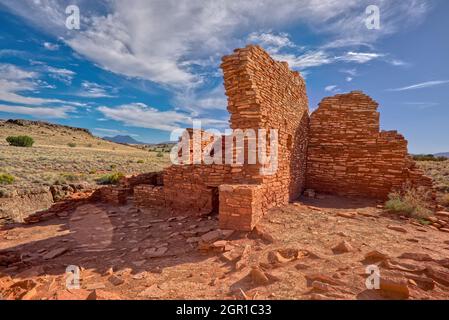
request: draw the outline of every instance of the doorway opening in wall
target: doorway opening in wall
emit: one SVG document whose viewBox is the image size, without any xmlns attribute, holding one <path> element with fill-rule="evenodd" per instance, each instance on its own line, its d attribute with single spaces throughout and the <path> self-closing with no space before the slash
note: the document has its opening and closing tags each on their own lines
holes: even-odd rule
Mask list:
<svg viewBox="0 0 449 320">
<path fill-rule="evenodd" d="M 212 204 L 212 210 L 210 213 L 210 215 L 218 215 L 219 211 L 219 192 L 218 187 L 210 187 L 211 191 L 212 199 L 211 198 Z"/>
</svg>

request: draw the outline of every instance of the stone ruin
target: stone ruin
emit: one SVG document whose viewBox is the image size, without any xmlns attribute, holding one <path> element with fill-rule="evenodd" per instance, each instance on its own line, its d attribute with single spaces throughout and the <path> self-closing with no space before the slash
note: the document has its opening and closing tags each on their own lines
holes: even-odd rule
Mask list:
<svg viewBox="0 0 449 320">
<path fill-rule="evenodd" d="M 136 206 L 165 210 L 174 215 L 205 215 L 218 212 L 220 228 L 247 231 L 252 230 L 260 218 L 272 207 L 285 205 L 297 198 L 308 188 L 324 193 L 385 199 L 392 190 L 401 188 L 410 183 L 415 186 L 432 187 L 432 181 L 416 168 L 407 151 L 407 141 L 395 131 L 380 132 L 378 104 L 366 95 L 358 91 L 323 99 L 317 110 L 309 116 L 309 112 L 305 81 L 298 72 L 289 70 L 288 63 L 275 61 L 259 46 L 248 46 L 224 57 L 222 63 L 231 129 L 278 129 L 278 170 L 272 175 L 261 175 L 262 164 L 246 164 L 238 166 L 224 164 L 182 164 L 172 165 L 156 176 L 151 174 L 151 181 L 137 181 L 131 185 Z M 118 204 L 125 201 L 128 188 L 120 188 L 103 191 L 104 197 L 114 198 Z M 201 132 L 202 140 L 208 141 L 207 132 Z M 234 153 L 245 152 L 246 144 L 243 150 L 233 149 Z M 191 140 L 194 130 L 188 130 Z"/>
</svg>

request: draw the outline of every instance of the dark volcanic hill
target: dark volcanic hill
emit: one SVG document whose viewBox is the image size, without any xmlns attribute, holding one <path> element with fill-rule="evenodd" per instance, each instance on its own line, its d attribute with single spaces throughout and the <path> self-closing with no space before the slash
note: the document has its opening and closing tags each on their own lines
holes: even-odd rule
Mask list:
<svg viewBox="0 0 449 320">
<path fill-rule="evenodd" d="M 113 137 L 103 137 L 103 139 L 108 141 L 123 144 L 146 144 L 135 139 L 130 136 L 126 135 L 117 135 Z"/>
</svg>

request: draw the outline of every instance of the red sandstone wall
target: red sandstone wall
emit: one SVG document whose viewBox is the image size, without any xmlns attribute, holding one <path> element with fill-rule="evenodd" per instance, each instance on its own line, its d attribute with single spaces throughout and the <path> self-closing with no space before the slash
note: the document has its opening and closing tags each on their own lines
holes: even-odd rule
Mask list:
<svg viewBox="0 0 449 320">
<path fill-rule="evenodd" d="M 275 129 L 279 130 L 278 168 L 275 175 L 269 176 L 260 176 L 257 172 L 253 173 L 263 184 L 266 189 L 263 201 L 263 208 L 285 204 L 290 200 L 297 198 L 301 193 L 305 184 L 308 120 L 308 100 L 306 92 L 305 82 L 298 72 L 290 71 L 287 63 L 274 61 L 264 50 L 257 46 L 249 46 L 243 49 L 236 49 L 232 55 L 224 57 L 222 65 L 224 76 L 224 82 L 228 99 L 228 109 L 231 114 L 230 125 L 233 129 L 243 129 L 250 128 L 254 129 L 263 128 L 268 130 Z"/>
<path fill-rule="evenodd" d="M 237 49 L 232 55 L 224 57 L 222 65 L 225 86 L 228 99 L 228 110 L 231 114 L 229 126 L 233 129 L 265 129 L 270 130 L 275 129 L 279 131 L 278 165 L 274 175 L 264 176 L 260 174 L 261 164 L 247 164 L 240 166 L 217 164 L 174 165 L 166 169 L 163 174 L 164 188 L 159 188 L 139 186 L 135 191 L 138 204 L 152 206 L 156 203 L 162 203 L 175 214 L 208 214 L 214 209 L 215 202 L 219 200 L 220 224 L 222 228 L 251 230 L 257 221 L 268 208 L 284 204 L 300 195 L 305 185 L 305 180 L 308 121 L 308 102 L 304 81 L 298 73 L 290 71 L 287 64 L 274 61 L 264 50 L 257 46 L 249 46 L 243 49 Z M 218 200 L 217 188 L 223 185 L 233 185 L 224 189 Z M 233 149 L 233 153 L 245 151 Z"/>
<path fill-rule="evenodd" d="M 310 121 L 307 176 L 307 187 L 320 192 L 353 196 L 364 196 L 376 198 L 385 198 L 394 189 L 402 188 L 407 181 L 418 186 L 431 186 L 432 182 L 419 171 L 408 156 L 407 143 L 403 136 L 394 131 L 380 132 L 378 106 L 376 102 L 361 92 L 352 92 L 348 94 L 339 95 L 323 99 L 318 108 L 311 116 Z"/>
</svg>

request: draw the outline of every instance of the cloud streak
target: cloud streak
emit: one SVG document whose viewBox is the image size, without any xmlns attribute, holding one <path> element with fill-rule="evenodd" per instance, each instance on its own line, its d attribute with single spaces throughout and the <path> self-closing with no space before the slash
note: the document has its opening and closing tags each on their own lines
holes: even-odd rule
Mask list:
<svg viewBox="0 0 449 320">
<path fill-rule="evenodd" d="M 408 86 L 399 88 L 392 89 L 388 89 L 388 91 L 398 92 L 403 91 L 415 90 L 420 89 L 433 87 L 449 83 L 449 80 L 438 80 L 436 81 L 432 81 L 424 82 Z"/>
<path fill-rule="evenodd" d="M 12 106 L 0 104 L 0 112 L 4 112 L 16 114 L 27 115 L 38 118 L 69 118 L 69 113 L 77 111 L 74 107 L 69 106 L 57 107 L 39 107 L 17 106 Z"/>
</svg>

